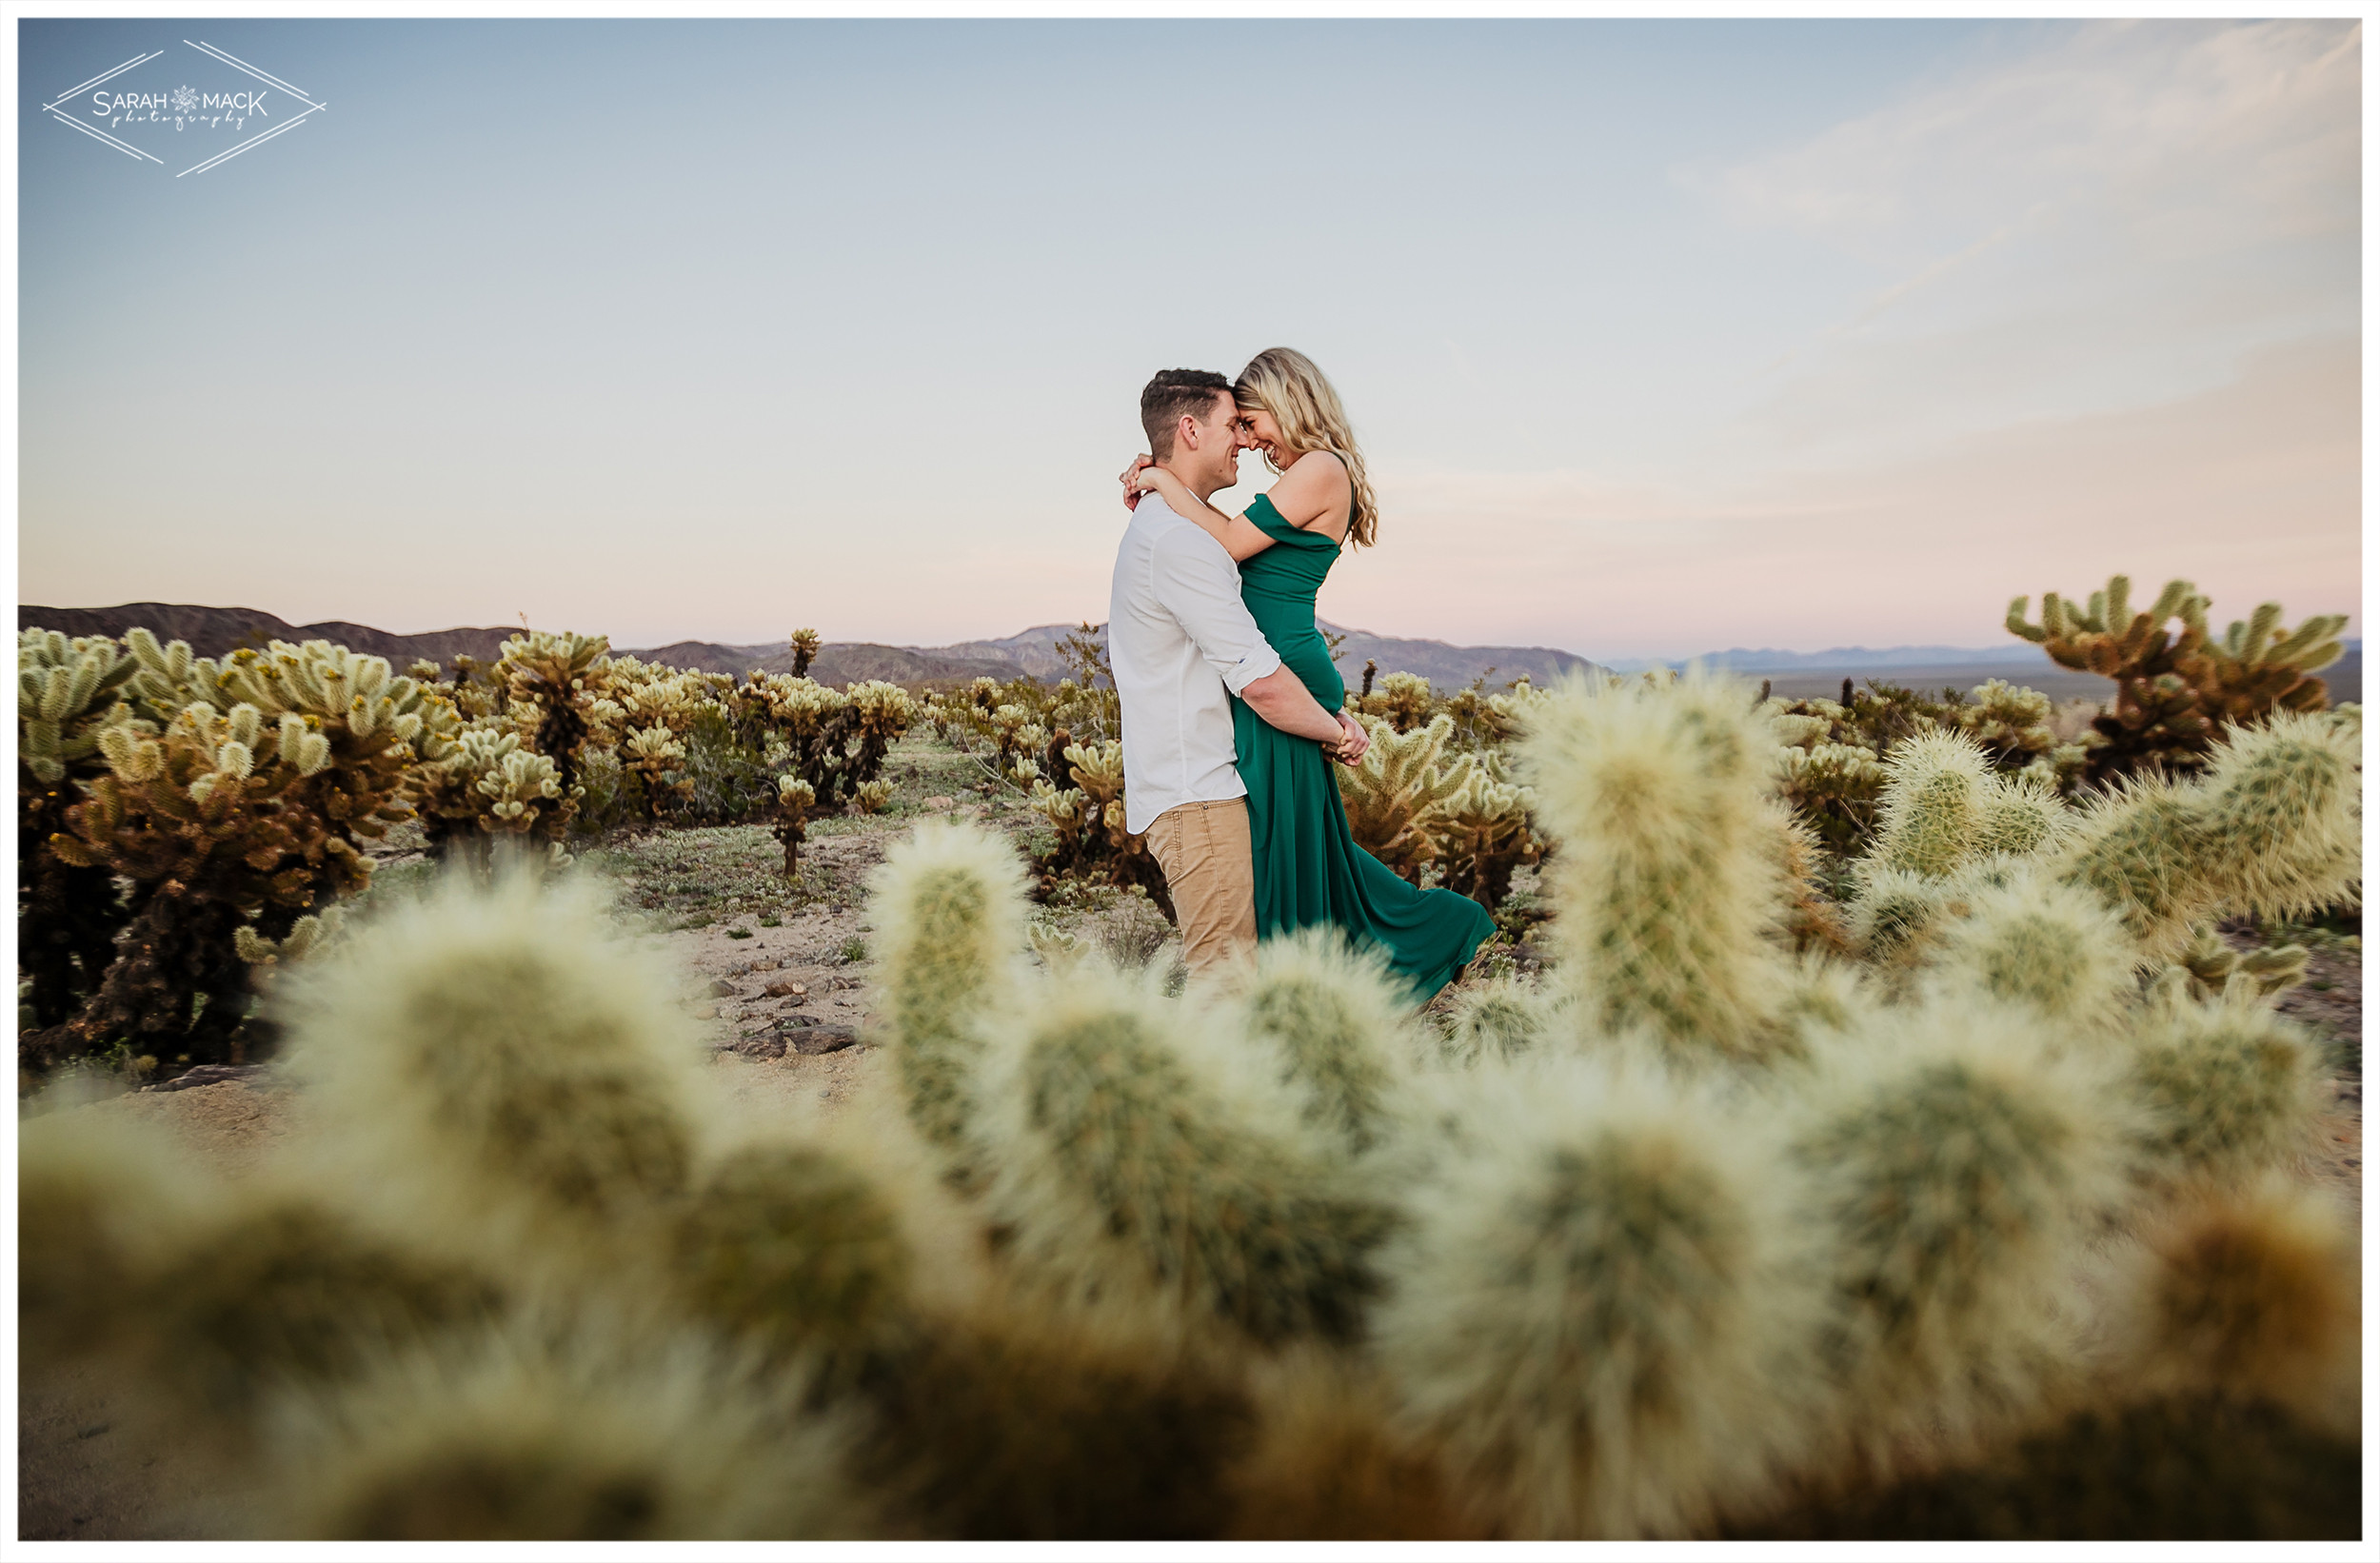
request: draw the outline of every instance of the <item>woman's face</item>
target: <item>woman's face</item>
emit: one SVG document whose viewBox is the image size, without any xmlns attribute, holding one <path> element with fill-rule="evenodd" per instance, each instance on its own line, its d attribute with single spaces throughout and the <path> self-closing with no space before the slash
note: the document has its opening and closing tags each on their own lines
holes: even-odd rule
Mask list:
<svg viewBox="0 0 2380 1563">
<path fill-rule="evenodd" d="M 1251 443 L 1264 453 L 1276 466 L 1284 465 L 1281 460 L 1286 443 L 1272 414 L 1263 408 L 1243 406 L 1239 409 L 1241 423 Z"/>
</svg>

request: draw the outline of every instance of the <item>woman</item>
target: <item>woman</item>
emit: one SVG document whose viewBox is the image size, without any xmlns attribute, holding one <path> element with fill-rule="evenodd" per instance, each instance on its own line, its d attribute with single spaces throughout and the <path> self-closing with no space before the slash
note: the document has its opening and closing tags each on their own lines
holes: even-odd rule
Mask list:
<svg viewBox="0 0 2380 1563">
<path fill-rule="evenodd" d="M 1377 507 L 1344 413 L 1334 388 L 1307 357 L 1292 349 L 1276 346 L 1252 359 L 1233 386 L 1244 429 L 1281 481 L 1234 518 L 1198 500 L 1178 479 L 1142 458 L 1124 476 L 1129 490 L 1157 492 L 1173 510 L 1211 532 L 1240 564 L 1243 600 L 1270 644 L 1327 711 L 1341 710 L 1346 690 L 1315 621 L 1316 593 L 1346 543 L 1368 546 L 1376 540 Z M 1444 890 L 1418 890 L 1353 842 L 1330 758 L 1319 744 L 1275 730 L 1236 698 L 1232 701 L 1238 769 L 1248 793 L 1258 935 L 1265 939 L 1325 922 L 1384 949 L 1392 965 L 1424 999 L 1452 979 L 1495 927 L 1478 903 Z"/>
</svg>

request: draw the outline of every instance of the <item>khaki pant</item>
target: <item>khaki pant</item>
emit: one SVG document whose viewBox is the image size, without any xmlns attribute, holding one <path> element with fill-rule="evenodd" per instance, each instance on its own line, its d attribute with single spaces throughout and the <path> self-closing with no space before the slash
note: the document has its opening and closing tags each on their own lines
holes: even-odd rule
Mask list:
<svg viewBox="0 0 2380 1563">
<path fill-rule="evenodd" d="M 1182 803 L 1163 812 L 1146 831 L 1147 844 L 1166 877 L 1182 938 L 1185 962 L 1193 979 L 1226 977 L 1252 959 L 1256 947 L 1251 836 L 1243 799 Z"/>
</svg>

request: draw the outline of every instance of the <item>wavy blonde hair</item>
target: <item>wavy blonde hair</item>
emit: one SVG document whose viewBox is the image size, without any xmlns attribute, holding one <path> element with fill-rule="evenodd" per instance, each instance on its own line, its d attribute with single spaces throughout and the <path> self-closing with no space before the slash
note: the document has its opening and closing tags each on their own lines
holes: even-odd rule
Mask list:
<svg viewBox="0 0 2380 1563">
<path fill-rule="evenodd" d="M 1328 380 L 1311 360 L 1294 348 L 1271 347 L 1252 358 L 1232 386 L 1239 406 L 1268 411 L 1279 429 L 1291 461 L 1313 450 L 1328 450 L 1340 458 L 1351 479 L 1352 498 L 1347 538 L 1358 546 L 1371 546 L 1377 539 L 1378 505 L 1340 400 Z M 1277 475 L 1283 469 L 1268 454 L 1266 463 Z"/>
</svg>

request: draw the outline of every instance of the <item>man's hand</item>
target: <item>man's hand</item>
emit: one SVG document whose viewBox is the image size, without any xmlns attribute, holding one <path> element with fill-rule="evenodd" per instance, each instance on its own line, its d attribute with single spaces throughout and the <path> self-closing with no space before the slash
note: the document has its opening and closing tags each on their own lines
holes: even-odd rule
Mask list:
<svg viewBox="0 0 2380 1563">
<path fill-rule="evenodd" d="M 1124 503 L 1128 510 L 1136 509 L 1140 499 L 1148 490 L 1146 485 L 1138 485 L 1136 479 L 1142 470 L 1157 464 L 1150 455 L 1143 453 L 1135 457 L 1133 462 L 1121 475 Z"/>
<path fill-rule="evenodd" d="M 1338 720 L 1346 736 L 1339 745 L 1330 750 L 1332 758 L 1351 767 L 1359 765 L 1368 748 L 1370 741 L 1368 731 L 1342 710 L 1338 715 Z"/>
</svg>

